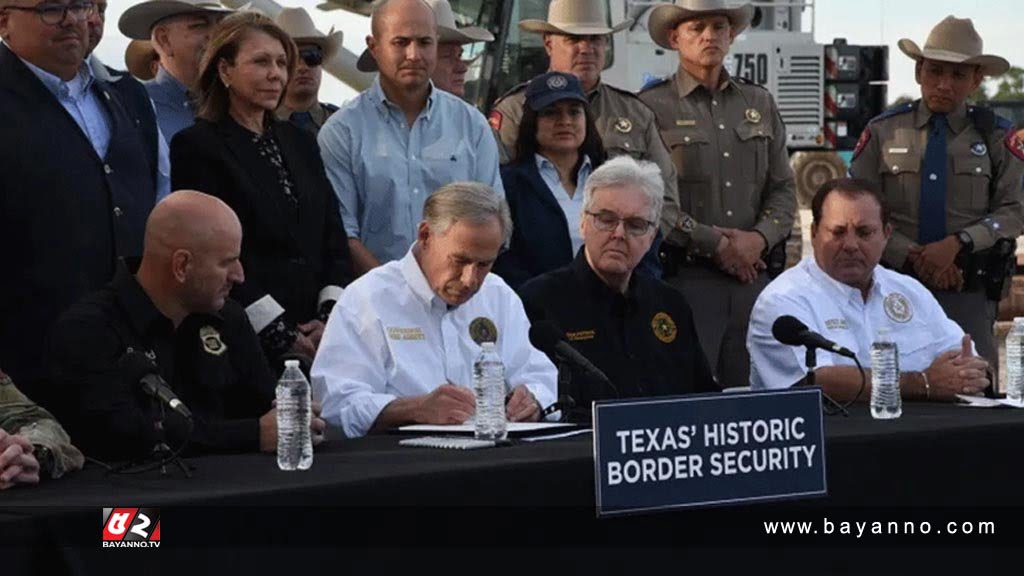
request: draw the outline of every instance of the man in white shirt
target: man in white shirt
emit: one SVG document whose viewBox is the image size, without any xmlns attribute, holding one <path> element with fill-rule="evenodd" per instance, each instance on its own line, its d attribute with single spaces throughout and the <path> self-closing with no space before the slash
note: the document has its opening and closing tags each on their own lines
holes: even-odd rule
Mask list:
<svg viewBox="0 0 1024 576">
<path fill-rule="evenodd" d="M 484 341 L 494 341 L 504 364 L 506 380 L 511 392 L 506 406 L 509 421 L 535 421 L 541 417 L 541 407 L 555 403 L 557 370 L 544 354 L 532 347 L 528 339 L 529 323 L 519 298 L 498 276 L 489 273 L 500 249 L 511 233 L 511 221 L 506 201 L 491 188 L 481 183 L 457 182 L 439 188 L 426 200 L 415 243 L 402 259 L 378 267 L 350 285 L 338 301 L 328 322 L 311 375 L 325 377 L 324 417 L 352 437 L 411 423 L 462 424 L 475 413 L 475 398 L 472 388 L 472 368 Z"/>
<path fill-rule="evenodd" d="M 970 339 L 957 324 L 948 318 L 929 290 L 911 277 L 877 266 L 893 228 L 877 187 L 867 181 L 840 178 L 823 184 L 812 201 L 812 239 L 814 254 L 781 275 L 761 293 L 751 314 L 747 343 L 751 358 L 751 377 L 753 389 L 787 388 L 805 376 L 803 348 L 784 345 L 772 337 L 772 325 L 779 316 L 792 315 L 816 332 L 854 352 L 863 366 L 870 366 L 870 346 L 880 328 L 888 328 L 899 352 L 901 397 L 908 400 L 952 400 L 956 394 L 976 394 L 988 387 L 987 362 L 976 355 Z M 816 383 L 837 400 L 853 399 L 860 387 L 861 377 L 852 360 L 821 349 L 817 353 Z M 860 399 L 870 398 L 870 376 L 868 383 Z"/>
</svg>

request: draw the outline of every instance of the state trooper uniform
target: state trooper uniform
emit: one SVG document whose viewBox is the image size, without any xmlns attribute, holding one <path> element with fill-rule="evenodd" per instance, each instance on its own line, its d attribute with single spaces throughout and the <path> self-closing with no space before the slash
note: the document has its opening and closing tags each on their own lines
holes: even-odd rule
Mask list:
<svg viewBox="0 0 1024 576">
<path fill-rule="evenodd" d="M 791 230 L 796 206 L 794 177 L 789 164 L 785 128 L 774 99 L 765 88 L 731 76 L 722 68 L 717 90 L 711 92 L 681 67 L 675 75 L 646 87 L 638 96 L 654 111 L 662 138 L 670 152 L 677 173 L 680 204 L 675 210 L 667 206 L 662 216 L 662 227 L 668 231 L 661 251 L 666 262 L 666 280 L 684 293 L 693 309 L 697 330 L 709 361 L 724 388 L 749 385 L 749 358 L 745 344 L 749 314 L 758 295 L 768 282 L 768 275 L 763 273 L 751 284 L 744 284 L 718 267 L 715 257 L 722 235 L 715 227 L 755 231 L 764 237 L 766 248 L 763 258 L 772 270 L 784 265 L 784 244 Z M 754 9 L 750 5 L 728 10 L 722 2 L 701 2 L 702 8 L 685 8 L 694 2 L 658 5 L 651 14 L 649 30 L 655 42 L 669 49 L 667 34 L 685 19 L 707 12 L 728 15 L 735 30 L 747 27 Z M 782 254 L 782 259 L 768 257 Z"/>
<path fill-rule="evenodd" d="M 914 275 L 907 258 L 912 247 L 936 242 L 955 234 L 962 247 L 956 262 L 964 277 L 963 290 L 932 290 L 947 314 L 971 335 L 981 355 L 995 368 L 999 364 L 992 329 L 1005 278 L 1013 269 L 1013 240 L 1022 233 L 1022 179 L 1024 175 L 1024 149 L 1011 123 L 986 109 L 961 103 L 951 114 L 933 114 L 921 100 L 892 108 L 873 120 L 862 134 L 849 170 L 853 176 L 877 183 L 889 206 L 894 229 L 881 261 L 888 267 Z M 1000 74 L 1009 67 L 1005 60 L 992 56 L 980 56 L 981 41 L 969 20 L 948 18 L 934 28 L 922 53 L 912 41 L 901 40 L 899 46 L 909 57 L 976 64 L 988 75 Z M 975 40 L 977 51 L 972 54 L 956 46 L 955 36 Z"/>
<path fill-rule="evenodd" d="M 609 158 L 628 154 L 635 159 L 653 162 L 661 169 L 666 185 L 664 195 L 666 211 L 678 212 L 678 193 L 672 160 L 659 134 L 655 117 L 651 110 L 634 94 L 599 81 L 596 87 L 587 94 L 596 127 Z M 569 35 L 590 35 L 603 33 L 609 36 L 631 24 L 630 19 L 609 28 L 598 2 L 561 1 L 551 2 L 547 21 L 527 20 L 520 23 L 520 28 L 527 32 Z M 489 116 L 489 120 L 496 133 L 502 152 L 502 165 L 514 161 L 519 128 L 525 103 L 527 82 L 522 82 L 497 100 Z"/>
</svg>

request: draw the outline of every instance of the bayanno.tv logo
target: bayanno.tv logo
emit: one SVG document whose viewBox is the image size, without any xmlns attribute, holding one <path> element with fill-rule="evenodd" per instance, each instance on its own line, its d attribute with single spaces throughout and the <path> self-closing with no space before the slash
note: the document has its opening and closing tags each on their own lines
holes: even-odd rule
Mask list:
<svg viewBox="0 0 1024 576">
<path fill-rule="evenodd" d="M 103 508 L 103 519 L 102 546 L 114 548 L 160 548 L 160 513 L 159 508 Z"/>
</svg>

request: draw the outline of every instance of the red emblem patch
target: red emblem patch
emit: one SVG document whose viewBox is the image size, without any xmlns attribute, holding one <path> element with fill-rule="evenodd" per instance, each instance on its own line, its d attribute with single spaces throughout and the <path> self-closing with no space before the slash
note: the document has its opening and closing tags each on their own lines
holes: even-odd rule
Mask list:
<svg viewBox="0 0 1024 576">
<path fill-rule="evenodd" d="M 1024 140 L 1022 140 L 1021 135 L 1022 130 L 1021 132 L 1014 132 L 1012 131 L 1008 132 L 1005 142 L 1006 146 L 1010 152 L 1020 160 L 1024 160 Z"/>
<path fill-rule="evenodd" d="M 853 159 L 856 159 L 860 154 L 871 138 L 871 132 L 869 127 L 865 127 L 865 129 L 863 130 L 857 143 L 853 155 Z"/>
<path fill-rule="evenodd" d="M 488 118 L 488 121 L 492 128 L 497 131 L 500 131 L 503 121 L 503 117 L 501 113 L 496 110 L 492 110 Z"/>
</svg>

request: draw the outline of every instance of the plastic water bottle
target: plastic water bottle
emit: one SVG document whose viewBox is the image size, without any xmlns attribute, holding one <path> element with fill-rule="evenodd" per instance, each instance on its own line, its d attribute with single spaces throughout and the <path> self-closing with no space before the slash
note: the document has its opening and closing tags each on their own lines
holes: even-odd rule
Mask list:
<svg viewBox="0 0 1024 576">
<path fill-rule="evenodd" d="M 493 342 L 483 342 L 481 353 L 473 365 L 474 389 L 476 400 L 476 412 L 474 422 L 475 438 L 487 440 L 499 440 L 507 437 L 507 425 L 505 403 L 505 389 L 504 366 Z"/>
<path fill-rule="evenodd" d="M 1007 387 L 1007 399 L 1019 402 L 1024 401 L 1024 317 L 1018 317 L 1013 320 L 1013 325 L 1006 339 Z"/>
<path fill-rule="evenodd" d="M 282 470 L 305 470 L 311 467 L 313 460 L 312 438 L 310 428 L 312 414 L 310 385 L 301 371 L 297 360 L 286 360 L 285 369 L 276 388 L 277 432 L 278 436 L 277 457 L 278 466 Z"/>
<path fill-rule="evenodd" d="M 900 418 L 902 411 L 900 388 L 900 375 L 897 345 L 893 340 L 888 329 L 884 328 L 878 330 L 877 336 L 871 347 L 871 353 L 872 387 L 870 404 L 873 418 L 878 419 L 889 419 Z"/>
</svg>

